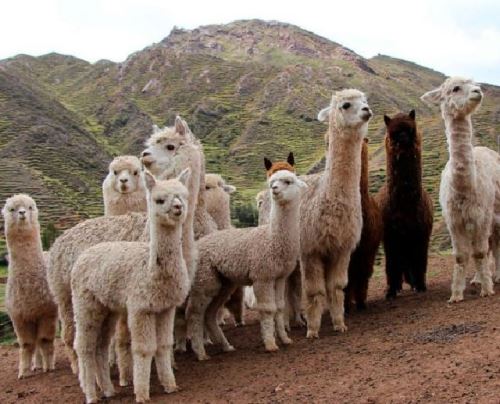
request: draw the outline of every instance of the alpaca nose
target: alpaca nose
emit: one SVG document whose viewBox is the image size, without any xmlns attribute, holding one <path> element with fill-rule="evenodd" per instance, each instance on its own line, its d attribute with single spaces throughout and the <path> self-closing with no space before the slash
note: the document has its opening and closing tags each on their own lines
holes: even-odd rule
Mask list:
<svg viewBox="0 0 500 404">
<path fill-rule="evenodd" d="M 120 179 L 120 181 L 123 185 L 124 184 L 128 182 L 128 179 L 126 178 L 122 178 L 124 179 Z"/>
<path fill-rule="evenodd" d="M 26 212 L 23 208 L 22 210 L 19 210 L 18 212 L 22 219 L 23 218 L 24 218 L 26 214 Z"/>
</svg>

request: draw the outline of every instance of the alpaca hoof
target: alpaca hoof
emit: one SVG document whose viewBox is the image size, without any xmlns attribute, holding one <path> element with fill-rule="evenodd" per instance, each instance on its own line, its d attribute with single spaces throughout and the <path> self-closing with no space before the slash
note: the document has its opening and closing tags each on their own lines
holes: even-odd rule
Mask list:
<svg viewBox="0 0 500 404">
<path fill-rule="evenodd" d="M 203 355 L 198 355 L 197 357 L 198 361 L 205 361 L 210 359 L 210 356 L 206 354 L 201 354 Z"/>
<path fill-rule="evenodd" d="M 266 352 L 274 352 L 279 351 L 279 347 L 275 344 L 277 343 L 269 343 L 271 344 L 267 344 L 265 347 Z"/>
<path fill-rule="evenodd" d="M 334 328 L 334 332 L 335 331 L 343 333 L 347 331 L 347 326 L 345 324 L 342 324 L 338 325 L 334 325 L 333 330 Z"/>
<path fill-rule="evenodd" d="M 287 337 L 282 337 L 284 338 L 281 338 L 282 343 L 285 345 L 289 345 L 293 344 L 293 340 L 291 338 Z"/>
<path fill-rule="evenodd" d="M 223 351 L 226 352 L 231 352 L 235 351 L 235 349 L 232 345 L 228 345 L 228 346 L 223 347 Z"/>
<path fill-rule="evenodd" d="M 306 322 L 302 316 L 300 315 L 295 318 L 294 323 L 295 326 L 298 327 L 302 328 L 306 326 Z"/>
<path fill-rule="evenodd" d="M 471 279 L 470 284 L 472 286 L 481 286 L 481 281 L 477 278 L 475 277 Z"/>
<path fill-rule="evenodd" d="M 456 303 L 460 302 L 464 300 L 463 296 L 451 296 L 449 300 L 448 299 L 448 303 Z"/>
<path fill-rule="evenodd" d="M 31 371 L 34 372 L 35 372 L 42 369 L 41 367 L 37 366 L 35 366 L 35 365 L 31 367 Z M 43 371 L 45 372 L 46 370 L 44 369 Z"/>
<path fill-rule="evenodd" d="M 180 390 L 177 386 L 178 385 L 174 384 L 170 386 L 165 386 L 164 389 L 165 393 L 170 394 L 177 392 Z"/>
<path fill-rule="evenodd" d="M 311 339 L 319 339 L 319 335 L 318 331 L 307 330 L 306 338 Z"/>
<path fill-rule="evenodd" d="M 110 398 L 114 396 L 115 394 L 115 393 L 114 389 L 110 389 L 112 390 L 103 391 L 103 394 L 105 398 Z"/>
<path fill-rule="evenodd" d="M 492 290 L 483 290 L 480 292 L 480 296 L 483 297 L 493 296 L 496 293 Z"/>
<path fill-rule="evenodd" d="M 28 376 L 24 373 L 20 374 L 22 373 L 18 374 L 18 379 L 20 380 L 25 378 Z"/>
<path fill-rule="evenodd" d="M 119 382 L 119 386 L 121 387 L 125 387 L 129 386 L 129 382 L 126 380 L 120 380 Z"/>
<path fill-rule="evenodd" d="M 149 394 L 136 394 L 136 402 L 139 403 L 144 403 L 149 401 L 150 399 Z"/>
</svg>

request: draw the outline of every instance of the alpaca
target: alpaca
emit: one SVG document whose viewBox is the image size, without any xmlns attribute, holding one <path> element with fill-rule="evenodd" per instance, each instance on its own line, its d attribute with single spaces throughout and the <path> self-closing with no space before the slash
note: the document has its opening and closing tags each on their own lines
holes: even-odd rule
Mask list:
<svg viewBox="0 0 500 404">
<path fill-rule="evenodd" d="M 223 230 L 207 236 L 198 241 L 199 254 L 199 265 L 190 295 L 187 313 L 189 333 L 192 339 L 192 347 L 199 360 L 208 359 L 204 347 L 203 337 L 205 324 L 213 341 L 222 344 L 224 351 L 234 350 L 225 337 L 216 320 L 218 310 L 238 285 L 253 285 L 257 301 L 256 308 L 260 313 L 261 331 L 266 351 L 274 351 L 278 349 L 275 339 L 275 320 L 278 337 L 285 344 L 290 344 L 291 340 L 285 331 L 284 314 L 285 303 L 284 296 L 286 279 L 295 268 L 299 253 L 299 216 L 300 196 L 303 188 L 308 187 L 290 171 L 278 171 L 268 179 L 269 188 L 273 196 L 270 224 L 252 228 Z"/>
<path fill-rule="evenodd" d="M 422 185 L 422 178 L 421 135 L 417 128 L 414 109 L 408 114 L 399 113 L 393 119 L 384 114 L 384 119 L 387 130 L 385 138 L 387 174 L 386 184 L 379 190 L 377 197 L 382 211 L 384 227 L 384 249 L 386 261 L 386 272 L 388 289 L 386 294 L 386 298 L 394 298 L 402 288 L 403 277 L 417 293 L 426 291 L 426 277 L 428 250 L 433 221 L 433 204 L 429 195 Z"/>
<path fill-rule="evenodd" d="M 230 204 L 230 195 L 237 190 L 234 186 L 226 184 L 222 177 L 217 174 L 205 174 L 205 186 L 206 190 L 205 195 L 206 209 L 217 225 L 218 230 L 226 229 L 231 227 Z"/>
<path fill-rule="evenodd" d="M 494 295 L 492 276 L 488 268 L 488 256 L 491 255 L 496 264 L 495 281 L 500 283 L 500 155 L 487 147 L 473 147 L 471 115 L 479 108 L 483 97 L 480 87 L 473 80 L 456 77 L 447 79 L 441 86 L 424 94 L 421 99 L 430 104 L 440 105 L 441 111 L 445 126 L 449 152 L 449 159 L 442 173 L 439 198 L 443 216 L 450 233 L 455 261 L 451 291 L 450 303 L 462 301 L 464 297 L 466 269 L 472 255 L 481 287 L 481 296 Z"/>
<path fill-rule="evenodd" d="M 99 243 L 110 241 L 148 241 L 149 231 L 147 227 L 147 215 L 143 213 L 130 213 L 125 215 L 102 217 L 87 220 L 70 229 L 66 230 L 54 243 L 50 251 L 50 264 L 47 271 L 48 282 L 51 291 L 58 306 L 63 340 L 67 350 L 73 372 L 77 373 L 76 355 L 73 349 L 74 332 L 73 315 L 73 309 L 71 301 L 71 272 L 73 265 L 81 253 L 87 249 Z M 154 143 L 168 151 L 161 161 L 161 169 L 165 172 L 164 177 L 173 177 L 187 167 L 191 169 L 190 179 L 188 184 L 189 196 L 187 217 L 183 227 L 183 235 L 184 257 L 191 279 L 194 275 L 196 267 L 196 251 L 193 234 L 194 211 L 196 207 L 197 196 L 201 172 L 202 152 L 192 141 L 192 135 L 184 121 L 178 116 L 173 128 L 165 128 L 159 133 L 154 133 L 147 143 Z M 127 381 L 120 376 L 122 385 L 126 385 Z M 125 343 L 117 338 L 117 344 Z M 157 166 L 155 172 L 161 172 Z M 119 367 L 121 362 L 118 357 Z"/>
<path fill-rule="evenodd" d="M 295 164 L 293 152 L 290 152 L 287 158 L 286 162 L 282 161 L 274 162 L 274 163 L 270 160 L 264 157 L 264 162 L 266 170 L 266 174 L 268 178 L 277 171 L 282 170 L 287 170 L 295 173 Z"/>
<path fill-rule="evenodd" d="M 5 231 L 9 260 L 5 305 L 13 324 L 19 345 L 19 366 L 18 379 L 26 376 L 32 361 L 34 370 L 40 366 L 40 361 L 44 372 L 55 369 L 54 339 L 56 334 L 57 318 L 57 308 L 50 294 L 46 278 L 46 263 L 43 255 L 37 206 L 34 200 L 27 195 L 19 194 L 8 198 L 2 211 L 5 225 Z"/>
<path fill-rule="evenodd" d="M 355 301 L 358 310 L 362 310 L 366 308 L 366 304 L 369 282 L 373 272 L 376 255 L 382 238 L 383 228 L 381 210 L 379 205 L 373 196 L 370 195 L 368 183 L 368 139 L 365 138 L 362 146 L 361 157 L 361 173 L 360 184 L 362 215 L 363 222 L 361 236 L 359 243 L 354 251 L 351 255 L 348 270 L 348 282 L 345 292 L 345 309 L 349 311 L 352 301 Z"/>
<path fill-rule="evenodd" d="M 121 215 L 131 212 L 146 212 L 146 199 L 145 190 L 142 181 L 140 180 L 141 164 L 138 158 L 134 156 L 118 156 L 110 163 L 108 174 L 103 182 L 103 194 L 105 214 L 107 216 Z"/>
<path fill-rule="evenodd" d="M 368 122 L 372 115 L 364 94 L 357 90 L 349 89 L 336 92 L 332 98 L 331 105 L 321 112 L 326 111 L 329 117 L 329 137 L 326 167 L 322 175 L 308 189 L 302 199 L 300 213 L 301 267 L 304 293 L 306 302 L 307 338 L 318 338 L 325 298 L 328 304 L 334 330 L 342 332 L 347 330 L 344 321 L 344 290 L 348 282 L 348 269 L 350 257 L 360 239 L 362 227 L 362 212 L 360 186 L 361 166 L 361 151 L 363 140 L 367 133 Z"/>
<path fill-rule="evenodd" d="M 110 377 L 108 358 L 109 344 L 118 315 L 126 312 L 130 329 L 133 361 L 133 379 L 136 402 L 149 401 L 149 383 L 152 359 L 154 355 L 159 380 L 168 394 L 177 390 L 171 363 L 175 309 L 185 301 L 189 290 L 190 282 L 187 266 L 183 258 L 182 225 L 187 217 L 189 198 L 186 186 L 189 176 L 189 167 L 175 179 L 159 181 L 146 171 L 145 182 L 148 193 L 149 242 L 109 242 L 96 245 L 81 254 L 74 265 L 71 285 L 76 327 L 75 348 L 78 358 L 80 384 L 89 404 L 97 401 L 96 380 L 106 397 L 114 396 L 114 389 Z"/>
</svg>

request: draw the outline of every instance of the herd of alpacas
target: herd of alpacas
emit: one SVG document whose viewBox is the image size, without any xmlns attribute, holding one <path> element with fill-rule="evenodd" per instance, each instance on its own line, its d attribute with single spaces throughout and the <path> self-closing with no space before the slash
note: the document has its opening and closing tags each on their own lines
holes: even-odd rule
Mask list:
<svg viewBox="0 0 500 404">
<path fill-rule="evenodd" d="M 405 282 L 418 292 L 425 292 L 428 250 L 433 221 L 433 204 L 422 184 L 422 141 L 414 111 L 384 117 L 387 170 L 386 182 L 375 196 L 369 193 L 367 131 L 372 112 L 362 91 L 351 89 L 335 92 L 328 107 L 319 112 L 318 120 L 330 122 L 326 138 L 326 167 L 322 173 L 297 177 L 292 152 L 284 162 L 264 161 L 267 175 L 267 190 L 258 193 L 259 227 L 233 228 L 230 219 L 230 194 L 236 190 L 217 174 L 206 174 L 202 145 L 182 118 L 176 117 L 174 127 L 154 128 L 141 157 L 121 156 L 112 160 L 103 187 L 105 216 L 84 221 L 61 234 L 48 253 L 42 251 L 36 201 L 23 193 L 7 199 L 3 211 L 9 259 L 6 305 L 19 342 L 19 379 L 36 369 L 54 370 L 54 341 L 58 319 L 71 367 L 78 378 L 88 404 L 115 395 L 109 366 L 118 365 L 120 387 L 133 383 L 136 402 L 148 401 L 151 368 L 153 357 L 160 383 L 168 394 L 176 391 L 174 351 L 185 351 L 187 340 L 199 360 L 207 360 L 206 343 L 219 344 L 225 352 L 235 350 L 220 327 L 231 313 L 238 325 L 244 324 L 245 303 L 259 312 L 262 341 L 267 351 L 278 351 L 278 343 L 291 344 L 288 333 L 292 325 L 307 325 L 307 338 L 318 338 L 324 309 L 329 311 L 335 332 L 346 332 L 344 314 L 354 304 L 358 310 L 366 307 L 368 286 L 379 244 L 383 242 L 386 260 L 387 298 L 395 298 Z M 493 282 L 500 282 L 500 155 L 486 147 L 473 147 L 471 116 L 480 106 L 483 96 L 480 87 L 469 79 L 449 78 L 439 87 L 421 96 L 424 102 L 440 105 L 450 157 L 443 171 L 439 196 L 444 218 L 451 236 L 455 262 L 449 303 L 461 301 L 466 284 L 466 270 L 471 260 L 476 264 L 473 281 L 481 286 L 481 296 L 494 295 Z"/>
</svg>

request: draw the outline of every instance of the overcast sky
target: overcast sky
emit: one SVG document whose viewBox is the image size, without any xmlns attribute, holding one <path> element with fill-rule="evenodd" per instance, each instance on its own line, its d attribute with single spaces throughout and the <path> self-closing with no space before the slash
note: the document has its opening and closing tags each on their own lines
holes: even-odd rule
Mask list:
<svg viewBox="0 0 500 404">
<path fill-rule="evenodd" d="M 355 0 L 311 0 L 293 1 L 253 0 L 241 2 L 237 0 L 100 0 L 0 0 L 0 60 L 20 53 L 39 55 L 54 52 L 73 55 L 92 62 L 102 59 L 122 62 L 130 54 L 166 37 L 174 26 L 190 29 L 203 25 L 229 22 L 239 19 L 258 18 L 292 23 L 344 45 L 365 57 L 371 57 L 379 53 L 412 61 L 450 75 L 464 75 L 480 81 L 500 85 L 500 0 L 416 0 L 412 1 L 374 0 L 369 1 Z"/>
</svg>

